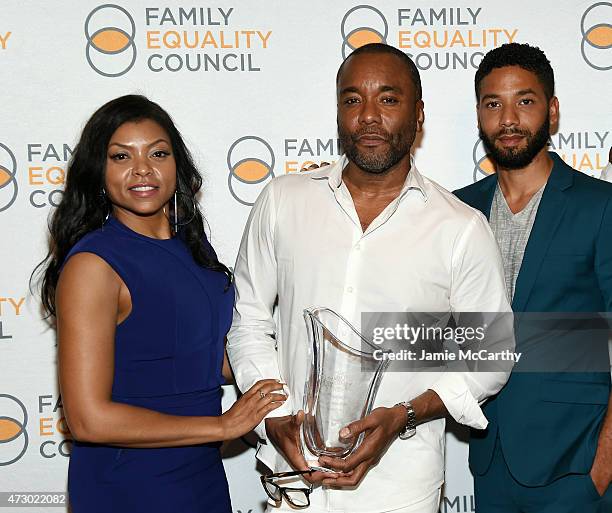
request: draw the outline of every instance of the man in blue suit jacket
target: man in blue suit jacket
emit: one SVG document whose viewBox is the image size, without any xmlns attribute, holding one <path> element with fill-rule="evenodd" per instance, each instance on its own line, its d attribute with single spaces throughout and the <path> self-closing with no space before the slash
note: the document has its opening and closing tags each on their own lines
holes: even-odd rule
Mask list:
<svg viewBox="0 0 612 513">
<path fill-rule="evenodd" d="M 515 312 L 612 312 L 612 184 L 602 182 L 573 170 L 555 154 L 547 151 L 550 128 L 558 123 L 559 105 L 554 93 L 554 74 L 549 62 L 540 49 L 512 43 L 493 50 L 484 57 L 475 78 L 479 134 L 496 168 L 497 173 L 455 192 L 460 199 L 484 213 L 489 219 L 503 256 L 507 289 Z M 506 512 L 527 513 L 612 513 L 612 417 L 609 370 L 577 373 L 559 372 L 519 372 L 516 367 L 506 386 L 484 408 L 490 425 L 482 434 L 473 433 L 470 443 L 470 466 L 475 478 L 476 513 Z M 594 350 L 594 344 L 584 338 L 578 352 Z M 522 341 L 519 329 L 517 333 L 517 352 Z M 547 341 L 554 346 L 556 339 Z"/>
</svg>

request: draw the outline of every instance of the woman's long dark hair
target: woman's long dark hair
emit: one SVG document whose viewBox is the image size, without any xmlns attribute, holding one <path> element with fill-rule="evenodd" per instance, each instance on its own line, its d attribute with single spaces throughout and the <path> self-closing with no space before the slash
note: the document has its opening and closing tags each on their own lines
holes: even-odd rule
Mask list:
<svg viewBox="0 0 612 513">
<path fill-rule="evenodd" d="M 160 125 L 169 136 L 176 164 L 176 180 L 179 235 L 188 247 L 195 261 L 202 267 L 225 273 L 231 285 L 232 277 L 230 270 L 220 262 L 206 239 L 203 218 L 195 196 L 202 186 L 202 179 L 194 163 L 193 159 L 171 117 L 159 105 L 140 95 L 127 95 L 115 99 L 102 106 L 94 113 L 85 126 L 67 168 L 66 183 L 61 203 L 56 209 L 49 222 L 50 238 L 48 254 L 35 270 L 42 273 L 41 295 L 42 304 L 49 315 L 56 315 L 55 293 L 61 267 L 70 250 L 84 235 L 101 227 L 111 210 L 111 205 L 103 193 L 108 145 L 113 134 L 124 123 L 149 119 Z"/>
</svg>

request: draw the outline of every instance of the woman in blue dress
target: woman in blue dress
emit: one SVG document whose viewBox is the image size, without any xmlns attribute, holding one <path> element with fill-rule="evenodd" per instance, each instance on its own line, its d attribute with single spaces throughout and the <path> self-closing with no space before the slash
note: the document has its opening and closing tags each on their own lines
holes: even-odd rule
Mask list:
<svg viewBox="0 0 612 513">
<path fill-rule="evenodd" d="M 43 268 L 42 297 L 44 306 L 57 322 L 60 385 L 66 419 L 75 440 L 69 468 L 68 489 L 73 513 L 231 512 L 231 506 L 219 449 L 221 442 L 246 434 L 285 399 L 281 384 L 273 380 L 260 380 L 222 416 L 221 401 L 222 369 L 229 371 L 224 350 L 224 338 L 230 326 L 234 296 L 231 273 L 218 259 L 204 232 L 203 221 L 195 196 L 203 182 L 183 141 L 167 112 L 143 96 L 131 95 L 112 100 L 96 111 L 86 125 L 69 164 L 63 200 L 52 217 L 50 251 Z"/>
</svg>

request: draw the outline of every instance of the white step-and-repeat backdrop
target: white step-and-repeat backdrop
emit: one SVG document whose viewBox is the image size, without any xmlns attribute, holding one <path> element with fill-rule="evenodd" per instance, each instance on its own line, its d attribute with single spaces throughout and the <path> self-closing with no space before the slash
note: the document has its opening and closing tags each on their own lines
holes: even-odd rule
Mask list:
<svg viewBox="0 0 612 513">
<path fill-rule="evenodd" d="M 0 492 L 64 492 L 71 444 L 56 384 L 56 345 L 54 333 L 41 319 L 38 300 L 27 291 L 30 272 L 45 254 L 47 216 L 61 200 L 66 165 L 83 123 L 97 107 L 116 96 L 136 92 L 148 95 L 171 113 L 198 160 L 206 181 L 201 201 L 211 228 L 212 240 L 223 261 L 232 265 L 250 206 L 264 185 L 274 176 L 297 171 L 308 162 L 333 161 L 339 156 L 335 122 L 335 73 L 344 56 L 365 42 L 384 41 L 408 53 L 421 71 L 426 114 L 425 130 L 414 151 L 419 170 L 450 189 L 469 184 L 492 171 L 477 137 L 473 83 L 475 69 L 487 51 L 506 42 L 528 42 L 541 47 L 554 65 L 561 108 L 561 126 L 551 139 L 551 147 L 578 170 L 597 177 L 606 163 L 611 136 L 612 2 L 566 0 L 467 1 L 380 0 L 365 4 L 347 0 L 195 2 L 148 0 L 118 0 L 116 4 L 88 0 L 51 2 L 4 0 L 0 4 L 1 133 L 0 150 Z M 250 438 L 224 447 L 225 460 L 235 512 L 262 512 L 264 500 Z M 474 511 L 464 431 L 454 428 L 448 435 L 446 488 L 441 513 Z M 24 509 L 13 504 L 8 511 L 63 511 L 50 504 Z M 236 398 L 233 389 L 226 387 L 224 401 L 226 408 Z"/>
</svg>

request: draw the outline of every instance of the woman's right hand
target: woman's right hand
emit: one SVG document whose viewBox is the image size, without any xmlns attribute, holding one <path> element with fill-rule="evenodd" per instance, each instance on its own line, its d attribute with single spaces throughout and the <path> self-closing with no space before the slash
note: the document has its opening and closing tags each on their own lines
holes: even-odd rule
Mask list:
<svg viewBox="0 0 612 513">
<path fill-rule="evenodd" d="M 265 418 L 268 413 L 281 406 L 287 398 L 286 394 L 274 392 L 283 389 L 283 384 L 274 379 L 265 379 L 257 382 L 235 402 L 233 406 L 220 417 L 224 440 L 229 440 L 237 438 L 244 435 L 252 430 Z"/>
</svg>

